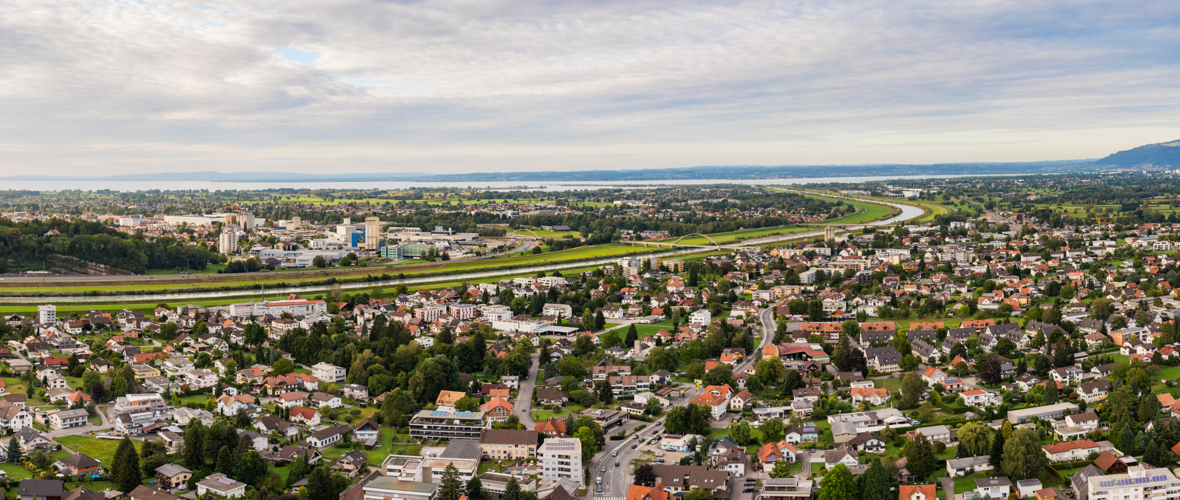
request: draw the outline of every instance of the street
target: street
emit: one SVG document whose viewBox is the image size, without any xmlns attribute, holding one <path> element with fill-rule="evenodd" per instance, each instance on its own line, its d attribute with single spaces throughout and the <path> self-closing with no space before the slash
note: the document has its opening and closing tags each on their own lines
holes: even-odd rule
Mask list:
<svg viewBox="0 0 1180 500">
<path fill-rule="evenodd" d="M 606 431 L 608 440 L 606 444 L 590 462 L 590 478 L 587 484 L 589 495 L 598 500 L 624 500 L 632 483 L 632 474 L 629 466 L 631 461 L 638 458 L 644 450 L 644 446 L 657 432 L 663 434 L 664 417 L 661 417 L 638 433 L 641 437 L 638 441 L 633 437 L 618 441 L 609 441 L 609 436 L 618 432 L 618 427 Z M 758 313 L 763 326 L 763 336 L 756 352 L 749 353 L 743 361 L 735 366 L 734 373 L 738 374 L 750 367 L 759 359 L 761 350 L 772 341 L 775 329 L 773 309 L 765 309 Z M 685 406 L 703 391 L 694 386 L 681 397 L 672 399 L 672 406 Z M 620 426 L 629 432 L 643 422 L 628 420 Z M 601 493 L 597 491 L 596 480 L 601 475 L 603 480 Z M 523 381 L 520 394 L 523 401 L 525 391 Z M 741 486 L 735 486 L 737 495 L 741 493 Z M 647 449 L 658 449 L 658 444 Z M 631 445 L 639 445 L 633 450 Z M 805 465 L 809 473 L 809 465 Z M 616 451 L 618 456 L 612 456 Z M 615 467 L 616 461 L 620 466 Z"/>
</svg>

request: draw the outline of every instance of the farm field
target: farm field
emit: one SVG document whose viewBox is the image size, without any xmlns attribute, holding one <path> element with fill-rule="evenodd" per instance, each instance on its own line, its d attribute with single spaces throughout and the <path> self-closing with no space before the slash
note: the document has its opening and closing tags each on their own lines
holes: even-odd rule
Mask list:
<svg viewBox="0 0 1180 500">
<path fill-rule="evenodd" d="M 794 226 L 775 226 L 771 227 L 750 229 L 719 233 L 713 233 L 709 235 L 713 239 L 721 244 L 755 238 L 806 231 L 813 228 Z M 712 243 L 706 238 L 699 236 L 693 236 L 682 239 L 679 243 L 684 244 L 688 244 L 707 245 Z M 675 241 L 675 238 L 659 240 L 660 241 Z"/>
</svg>

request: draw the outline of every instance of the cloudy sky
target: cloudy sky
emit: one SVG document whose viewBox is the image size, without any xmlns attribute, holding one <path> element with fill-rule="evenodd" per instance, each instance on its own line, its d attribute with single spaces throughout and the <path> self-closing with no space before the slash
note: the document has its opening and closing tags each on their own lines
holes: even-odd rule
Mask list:
<svg viewBox="0 0 1180 500">
<path fill-rule="evenodd" d="M 1173 0 L 1121 2 L 1035 0 L 655 2 L 643 0 L 459 1 L 298 0 L 164 3 L 98 0 L 11 0 L 0 3 L 0 174 L 83 174 L 167 171 L 424 172 L 644 168 L 742 164 L 774 165 L 1015 161 L 1094 158 L 1147 143 L 1180 139 L 1180 3 Z"/>
</svg>

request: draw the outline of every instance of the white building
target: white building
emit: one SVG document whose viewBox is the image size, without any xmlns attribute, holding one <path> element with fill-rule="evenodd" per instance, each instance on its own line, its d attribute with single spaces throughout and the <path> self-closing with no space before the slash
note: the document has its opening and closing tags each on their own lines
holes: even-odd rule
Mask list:
<svg viewBox="0 0 1180 500">
<path fill-rule="evenodd" d="M 38 319 L 40 324 L 55 324 L 57 321 L 56 310 L 56 306 L 51 304 L 52 305 L 42 305 L 38 307 Z"/>
<path fill-rule="evenodd" d="M 567 479 L 577 484 L 579 488 L 585 487 L 582 462 L 581 441 L 575 438 L 547 438 L 539 449 L 537 453 L 541 468 L 541 483 L 549 483 L 562 479 Z"/>
<path fill-rule="evenodd" d="M 327 303 L 323 300 L 289 300 L 285 301 L 268 301 L 232 304 L 230 306 L 230 315 L 237 317 L 250 317 L 263 316 L 268 314 L 274 317 L 279 317 L 284 313 L 288 313 L 294 316 L 304 316 L 316 313 L 322 313 L 327 314 Z"/>
<path fill-rule="evenodd" d="M 246 484 L 235 480 L 221 473 L 216 473 L 209 476 L 205 479 L 197 483 L 197 496 L 203 496 L 209 494 L 216 496 L 227 498 L 239 498 L 245 496 Z"/>
<path fill-rule="evenodd" d="M 312 366 L 312 375 L 322 381 L 329 383 L 340 383 L 345 381 L 346 377 L 346 369 L 344 368 L 329 364 L 324 361 Z"/>
<path fill-rule="evenodd" d="M 238 233 L 231 227 L 225 227 L 222 231 L 218 238 L 218 251 L 223 254 L 229 254 L 236 253 L 238 249 Z"/>
<path fill-rule="evenodd" d="M 705 325 L 709 325 L 711 322 L 711 313 L 706 309 L 701 309 L 691 313 L 688 319 L 689 323 Z"/>
<path fill-rule="evenodd" d="M 1089 486 L 1089 500 L 1095 500 L 1166 498 L 1175 498 L 1180 495 L 1180 482 L 1171 471 L 1166 468 L 1159 468 L 1147 469 L 1141 466 L 1133 466 L 1128 468 L 1128 473 L 1120 474 L 1096 476 L 1088 478 Z"/>
</svg>

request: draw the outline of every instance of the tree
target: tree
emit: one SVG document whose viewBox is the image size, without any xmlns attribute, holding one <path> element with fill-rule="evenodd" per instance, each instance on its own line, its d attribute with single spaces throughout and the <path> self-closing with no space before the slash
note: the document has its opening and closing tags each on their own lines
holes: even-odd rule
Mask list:
<svg viewBox="0 0 1180 500">
<path fill-rule="evenodd" d="M 482 500 L 485 495 L 481 481 L 478 474 L 473 474 L 472 478 L 466 483 L 466 495 L 469 500 Z"/>
<path fill-rule="evenodd" d="M 441 479 L 438 490 L 438 500 L 458 500 L 460 496 L 464 493 L 463 486 L 459 479 L 459 474 L 457 468 L 452 464 L 448 464 L 444 470 Z"/>
<path fill-rule="evenodd" d="M 205 461 L 203 450 L 204 434 L 205 428 L 199 419 L 193 419 L 185 429 L 183 451 L 184 463 L 191 469 L 196 470 L 204 467 Z"/>
<path fill-rule="evenodd" d="M 773 467 L 769 474 L 773 478 L 788 478 L 794 476 L 790 470 L 790 464 L 784 460 L 779 461 L 775 462 Z"/>
<path fill-rule="evenodd" d="M 327 267 L 327 263 L 323 256 L 318 255 L 312 260 L 312 265 L 316 268 L 323 268 Z"/>
<path fill-rule="evenodd" d="M 841 371 L 850 371 L 846 364 L 849 352 L 853 349 L 848 335 L 842 333 L 839 338 L 836 346 L 833 350 L 831 358 L 831 362 Z"/>
<path fill-rule="evenodd" d="M 597 451 L 597 444 L 593 430 L 588 427 L 583 427 L 575 433 L 574 437 L 580 440 L 582 445 L 582 457 L 589 460 Z"/>
<path fill-rule="evenodd" d="M 991 432 L 990 428 L 976 422 L 969 422 L 962 427 L 959 431 L 959 449 L 963 452 L 965 457 L 979 456 L 988 454 L 990 448 L 991 436 Z"/>
<path fill-rule="evenodd" d="M 308 489 L 306 500 L 338 500 L 339 496 L 348 486 L 348 480 L 339 474 L 332 474 L 329 469 L 329 465 L 324 465 L 313 469 L 308 478 L 307 491 Z"/>
<path fill-rule="evenodd" d="M 240 461 L 238 461 L 234 469 L 234 478 L 237 480 L 247 484 L 257 484 L 265 478 L 267 474 L 267 463 L 256 450 L 251 449 L 244 454 Z"/>
<path fill-rule="evenodd" d="M 286 485 L 289 489 L 294 483 L 307 476 L 307 469 L 308 465 L 305 457 L 301 453 L 291 465 L 291 467 Z"/>
<path fill-rule="evenodd" d="M 515 477 L 513 476 L 506 485 L 504 493 L 500 496 L 500 500 L 522 500 L 522 495 L 521 488 Z"/>
<path fill-rule="evenodd" d="M 623 347 L 629 349 L 634 347 L 635 343 L 638 339 L 638 333 L 636 328 L 634 324 L 632 324 L 628 327 L 624 341 Z"/>
<path fill-rule="evenodd" d="M 746 446 L 752 442 L 751 430 L 748 422 L 744 420 L 743 421 L 732 423 L 729 427 L 730 436 L 737 445 L 742 446 Z"/>
<path fill-rule="evenodd" d="M 1132 455 L 1136 454 L 1134 439 L 1135 439 L 1135 433 L 1131 425 L 1124 424 L 1118 434 L 1118 439 L 1116 443 L 1117 449 L 1127 455 Z"/>
<path fill-rule="evenodd" d="M 919 359 L 912 354 L 905 354 L 902 358 L 899 364 L 899 368 L 904 372 L 911 372 L 915 371 L 918 367 L 920 363 Z"/>
<path fill-rule="evenodd" d="M 916 406 L 922 395 L 925 391 L 926 384 L 916 372 L 911 371 L 905 374 L 902 379 L 901 384 L 902 395 L 901 400 L 901 405 L 905 407 L 911 407 Z"/>
<path fill-rule="evenodd" d="M 654 472 L 654 467 L 650 464 L 643 464 L 634 472 L 633 484 L 636 485 L 650 487 L 654 486 L 656 481 L 656 476 Z"/>
<path fill-rule="evenodd" d="M 1002 471 L 1012 479 L 1024 479 L 1037 476 L 1040 472 L 1044 465 L 1044 454 L 1042 453 L 1040 440 L 1035 430 L 1024 428 L 1019 428 L 1014 430 L 1010 438 L 1006 440 L 1002 457 Z"/>
<path fill-rule="evenodd" d="M 856 485 L 851 473 L 843 463 L 840 463 L 829 469 L 820 482 L 820 490 L 818 496 L 818 500 L 845 500 L 857 497 L 858 492 Z"/>
<path fill-rule="evenodd" d="M 881 462 L 879 458 L 874 457 L 869 467 L 865 472 L 861 482 L 860 500 L 892 500 L 892 496 L 890 488 L 890 475 Z"/>
<path fill-rule="evenodd" d="M 704 488 L 696 488 L 683 495 L 683 500 L 711 500 L 713 497 L 711 490 Z"/>
<path fill-rule="evenodd" d="M 18 443 L 15 437 L 9 439 L 7 450 L 8 454 L 8 460 L 18 464 L 22 456 L 22 452 Z"/>
<path fill-rule="evenodd" d="M 917 433 L 916 438 L 910 442 L 909 449 L 907 455 L 907 469 L 912 473 L 922 481 L 937 469 L 937 460 L 931 443 L 927 437 L 921 433 Z"/>
<path fill-rule="evenodd" d="M 228 446 L 221 446 L 221 447 L 217 455 L 217 460 L 215 464 L 215 468 L 217 472 L 228 475 L 232 475 L 234 471 L 233 453 Z"/>
<path fill-rule="evenodd" d="M 979 374 L 980 380 L 987 384 L 998 384 L 1002 379 L 1001 365 L 1002 361 L 1001 357 L 997 356 L 992 356 L 981 366 Z"/>
<path fill-rule="evenodd" d="M 1055 382 L 1051 381 L 1045 385 L 1044 394 L 1042 404 L 1046 405 L 1057 404 L 1059 396 L 1057 386 Z"/>
<path fill-rule="evenodd" d="M 761 424 L 760 431 L 761 429 L 765 443 L 776 442 L 782 440 L 784 436 L 784 423 L 779 419 L 769 419 Z"/>
<path fill-rule="evenodd" d="M 138 454 L 132 442 L 127 436 L 120 442 L 115 452 L 111 474 L 114 485 L 119 491 L 129 492 L 141 484 L 142 478 Z"/>
</svg>

